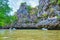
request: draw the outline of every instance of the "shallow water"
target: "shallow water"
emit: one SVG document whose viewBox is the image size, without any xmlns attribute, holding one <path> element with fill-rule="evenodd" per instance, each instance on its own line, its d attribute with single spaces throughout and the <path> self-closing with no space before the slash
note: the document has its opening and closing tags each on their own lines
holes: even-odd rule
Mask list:
<svg viewBox="0 0 60 40">
<path fill-rule="evenodd" d="M 60 31 L 58 30 L 0 30 L 0 40 L 60 40 Z"/>
</svg>

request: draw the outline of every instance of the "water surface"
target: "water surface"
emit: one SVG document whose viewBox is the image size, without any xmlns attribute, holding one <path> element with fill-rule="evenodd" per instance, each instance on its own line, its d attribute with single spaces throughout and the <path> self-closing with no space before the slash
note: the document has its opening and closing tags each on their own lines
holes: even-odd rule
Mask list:
<svg viewBox="0 0 60 40">
<path fill-rule="evenodd" d="M 0 30 L 0 40 L 60 40 L 60 31 L 56 30 L 48 30 L 50 31 L 46 30 Z"/>
</svg>

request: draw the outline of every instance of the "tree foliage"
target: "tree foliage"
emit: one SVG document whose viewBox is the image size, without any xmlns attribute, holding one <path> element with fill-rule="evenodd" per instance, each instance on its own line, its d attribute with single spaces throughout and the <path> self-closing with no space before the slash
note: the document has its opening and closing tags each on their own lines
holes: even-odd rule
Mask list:
<svg viewBox="0 0 60 40">
<path fill-rule="evenodd" d="M 33 9 L 32 8 L 31 6 L 27 6 L 27 9 L 29 13 L 31 13 L 29 12 Z"/>
<path fill-rule="evenodd" d="M 60 0 L 58 0 L 58 4 L 60 4 Z"/>
<path fill-rule="evenodd" d="M 9 6 L 8 1 L 9 0 L 0 0 L 0 26 L 5 26 L 12 23 L 15 19 L 16 16 L 10 16 L 8 15 L 11 9 Z"/>
</svg>

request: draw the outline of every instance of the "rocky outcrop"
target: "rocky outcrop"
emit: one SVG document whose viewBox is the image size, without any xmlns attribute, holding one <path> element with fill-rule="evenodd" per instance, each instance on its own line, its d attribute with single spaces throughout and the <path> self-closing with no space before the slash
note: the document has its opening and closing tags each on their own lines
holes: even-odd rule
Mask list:
<svg viewBox="0 0 60 40">
<path fill-rule="evenodd" d="M 38 14 L 39 16 L 38 17 L 42 16 L 45 12 L 47 14 L 49 18 L 45 18 L 47 19 L 43 20 L 37 21 L 39 22 L 35 25 L 40 26 L 42 25 L 44 27 L 48 25 L 50 25 L 47 27 L 52 27 L 50 28 L 54 27 L 60 23 L 57 18 L 58 17 L 54 17 L 58 15 L 59 17 L 60 15 L 60 6 L 58 5 L 56 0 L 51 2 L 49 1 L 51 0 L 41 0 L 39 1 L 39 5 L 38 10 L 39 8 Z M 55 2 L 57 4 L 52 4 Z M 49 17 L 49 16 L 50 16 L 51 17 Z"/>
<path fill-rule="evenodd" d="M 56 0 L 51 2 L 50 0 L 40 0 L 39 3 L 37 16 L 33 15 L 30 17 L 28 16 L 30 16 L 27 10 L 27 5 L 25 4 L 21 5 L 19 9 L 18 11 L 17 9 L 17 13 L 18 19 L 17 21 L 14 25 L 14 27 L 37 27 L 35 28 L 41 27 L 39 28 L 44 27 L 49 28 L 56 27 L 58 25 L 60 26 L 60 25 L 59 25 L 60 21 L 59 22 L 56 16 L 58 16 L 56 15 L 60 16 L 60 6 L 58 5 Z M 47 14 L 48 15 L 46 19 L 45 18 L 41 18 L 41 17 L 43 14 Z M 34 23 L 35 18 L 38 20 L 37 23 Z M 55 2 L 56 2 L 56 4 L 52 4 Z M 40 19 L 37 18 L 40 17 Z M 41 21 L 41 19 L 42 19 L 42 20 Z"/>
</svg>

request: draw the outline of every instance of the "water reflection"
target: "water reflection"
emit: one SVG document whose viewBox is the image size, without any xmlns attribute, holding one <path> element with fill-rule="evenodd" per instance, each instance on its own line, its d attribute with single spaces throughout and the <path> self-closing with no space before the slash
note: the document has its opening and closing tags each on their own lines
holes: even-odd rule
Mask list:
<svg viewBox="0 0 60 40">
<path fill-rule="evenodd" d="M 42 28 L 42 30 L 49 30 L 46 28 Z"/>
<path fill-rule="evenodd" d="M 0 30 L 0 34 L 4 34 L 5 32 L 5 30 Z"/>
</svg>

